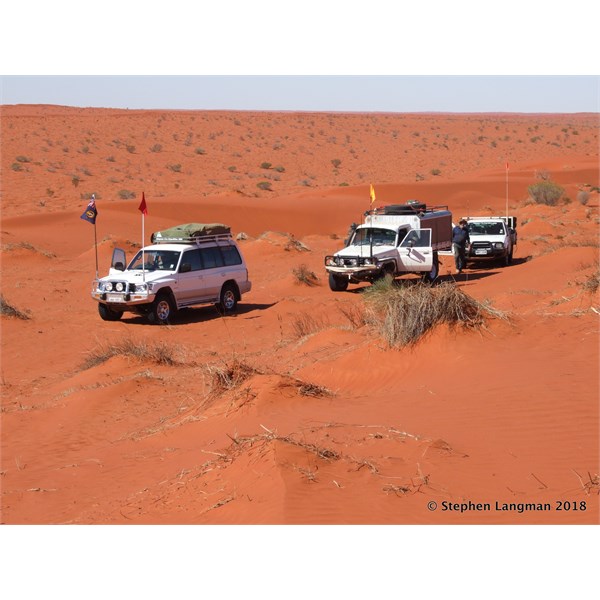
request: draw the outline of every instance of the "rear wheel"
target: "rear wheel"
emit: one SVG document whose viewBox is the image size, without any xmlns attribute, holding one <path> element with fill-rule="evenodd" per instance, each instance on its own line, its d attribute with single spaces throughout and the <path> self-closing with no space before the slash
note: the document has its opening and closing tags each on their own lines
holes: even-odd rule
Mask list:
<svg viewBox="0 0 600 600">
<path fill-rule="evenodd" d="M 102 319 L 106 321 L 116 321 L 120 320 L 123 314 L 123 311 L 115 310 L 104 304 L 100 303 L 98 305 L 98 311 Z"/>
<path fill-rule="evenodd" d="M 226 283 L 221 290 L 220 299 L 216 306 L 219 311 L 223 314 L 230 313 L 236 310 L 237 304 L 237 291 L 235 286 L 231 283 Z"/>
<path fill-rule="evenodd" d="M 422 274 L 422 280 L 426 283 L 433 284 L 438 277 L 439 273 L 439 267 L 438 256 L 437 251 L 433 253 L 432 267 L 430 271 Z"/>
<path fill-rule="evenodd" d="M 347 278 L 337 276 L 332 273 L 329 273 L 329 286 L 332 291 L 337 292 L 345 291 L 348 287 L 349 282 Z"/>
<path fill-rule="evenodd" d="M 156 297 L 152 304 L 147 318 L 153 323 L 160 324 L 166 324 L 174 316 L 176 309 L 172 297 L 168 294 L 162 293 Z"/>
</svg>

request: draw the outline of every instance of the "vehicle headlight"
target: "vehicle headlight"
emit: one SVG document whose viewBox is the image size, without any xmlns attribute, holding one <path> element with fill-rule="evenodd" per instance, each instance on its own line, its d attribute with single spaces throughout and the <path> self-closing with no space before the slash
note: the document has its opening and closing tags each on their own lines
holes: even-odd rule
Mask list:
<svg viewBox="0 0 600 600">
<path fill-rule="evenodd" d="M 135 292 L 147 292 L 148 290 L 148 284 L 142 283 L 144 284 L 138 284 L 137 283 Z"/>
<path fill-rule="evenodd" d="M 105 282 L 104 285 L 104 291 L 111 292 L 113 288 L 112 282 Z"/>
<path fill-rule="evenodd" d="M 364 262 L 364 265 L 374 265 L 374 259 L 370 258 L 365 258 L 363 262 Z"/>
<path fill-rule="evenodd" d="M 495 248 L 498 249 L 502 249 L 504 248 L 504 244 L 500 242 L 496 242 L 495 244 Z"/>
<path fill-rule="evenodd" d="M 350 259 L 348 262 L 349 266 L 358 266 L 358 261 L 355 257 L 354 259 Z"/>
<path fill-rule="evenodd" d="M 116 291 L 121 292 L 124 290 L 124 286 L 122 282 L 117 282 L 115 286 Z"/>
</svg>

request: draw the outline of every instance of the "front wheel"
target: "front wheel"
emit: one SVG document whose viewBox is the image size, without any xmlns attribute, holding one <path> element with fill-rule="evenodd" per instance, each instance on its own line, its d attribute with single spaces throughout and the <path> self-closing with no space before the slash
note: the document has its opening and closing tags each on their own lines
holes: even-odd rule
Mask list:
<svg viewBox="0 0 600 600">
<path fill-rule="evenodd" d="M 329 286 L 332 291 L 337 292 L 345 291 L 348 287 L 349 282 L 347 278 L 337 276 L 332 273 L 329 273 Z"/>
<path fill-rule="evenodd" d="M 123 311 L 115 310 L 104 304 L 100 303 L 98 305 L 98 311 L 101 318 L 106 321 L 116 321 L 120 320 L 123 314 Z"/>
<path fill-rule="evenodd" d="M 433 253 L 432 267 L 430 271 L 422 274 L 422 280 L 426 283 L 433 284 L 438 277 L 439 273 L 439 267 L 438 256 L 437 251 Z"/>
<path fill-rule="evenodd" d="M 170 318 L 172 318 L 175 313 L 176 309 L 171 297 L 168 295 L 163 293 L 155 298 L 155 299 L 151 306 L 150 311 L 148 314 L 148 318 L 151 322 L 159 324 L 164 324 L 168 323 Z"/>
</svg>

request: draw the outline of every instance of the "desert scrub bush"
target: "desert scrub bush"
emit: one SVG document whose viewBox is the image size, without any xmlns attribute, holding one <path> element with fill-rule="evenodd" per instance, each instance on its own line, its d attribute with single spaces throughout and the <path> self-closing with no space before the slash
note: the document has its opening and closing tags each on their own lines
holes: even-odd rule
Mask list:
<svg viewBox="0 0 600 600">
<path fill-rule="evenodd" d="M 564 193 L 564 188 L 554 182 L 547 180 L 543 180 L 528 187 L 529 196 L 535 203 L 544 205 L 555 206 Z"/>
<path fill-rule="evenodd" d="M 432 176 L 439 176 L 441 174 L 441 170 L 439 169 L 432 169 L 430 172 Z"/>
<path fill-rule="evenodd" d="M 265 169 L 270 169 L 272 165 L 272 163 L 268 162 L 262 162 L 260 166 L 260 168 Z"/>
<path fill-rule="evenodd" d="M 198 147 L 195 149 L 195 153 L 199 155 L 205 155 L 206 153 L 205 149 L 201 147 Z"/>
<path fill-rule="evenodd" d="M 336 158 L 337 159 L 332 159 L 331 162 L 334 168 L 336 169 L 340 166 L 342 161 L 341 160 Z"/>
<path fill-rule="evenodd" d="M 459 325 L 464 327 L 477 328 L 484 326 L 486 317 L 507 318 L 506 314 L 492 308 L 487 304 L 481 303 L 466 294 L 453 283 L 443 283 L 434 287 L 421 283 L 413 285 L 395 285 L 390 276 L 379 281 L 365 291 L 364 297 L 366 305 L 367 320 L 391 347 L 401 347 L 414 344 L 435 326 L 445 323 L 451 326 Z"/>
<path fill-rule="evenodd" d="M 16 157 L 15 160 L 20 163 L 27 163 L 31 162 L 31 159 L 25 156 L 21 155 L 20 155 Z"/>
<path fill-rule="evenodd" d="M 77 187 L 79 184 L 81 180 L 79 176 L 76 175 L 72 177 L 71 182 L 74 187 Z"/>
<path fill-rule="evenodd" d="M 150 150 L 151 152 L 156 153 L 161 152 L 162 148 L 162 145 L 157 143 L 150 148 Z"/>
<path fill-rule="evenodd" d="M 124 200 L 130 199 L 134 199 L 136 196 L 135 192 L 129 190 L 123 189 L 118 192 L 119 197 Z"/>
<path fill-rule="evenodd" d="M 140 360 L 149 361 L 159 364 L 173 366 L 179 364 L 174 347 L 162 342 L 151 343 L 144 341 L 138 341 L 127 338 L 116 342 L 105 343 L 99 346 L 91 352 L 88 357 L 81 366 L 81 370 L 85 370 L 102 364 L 111 358 L 117 356 L 122 356 L 135 358 Z"/>
<path fill-rule="evenodd" d="M 263 182 L 259 182 L 257 185 L 258 188 L 264 191 L 272 191 L 272 186 L 271 182 L 261 181 Z"/>
<path fill-rule="evenodd" d="M 319 284 L 318 276 L 312 271 L 308 268 L 306 264 L 302 264 L 298 267 L 291 270 L 294 276 L 296 283 L 303 284 L 309 286 L 315 286 Z"/>
<path fill-rule="evenodd" d="M 180 164 L 171 164 L 173 165 L 168 165 L 168 169 L 172 171 L 173 172 L 180 173 L 182 168 L 182 165 Z"/>
<path fill-rule="evenodd" d="M 585 291 L 593 294 L 597 292 L 600 286 L 600 265 L 596 261 L 594 271 L 581 285 Z"/>
<path fill-rule="evenodd" d="M 577 193 L 577 200 L 580 204 L 584 206 L 588 204 L 590 195 L 587 191 L 582 190 Z"/>
<path fill-rule="evenodd" d="M 22 165 L 19 163 L 14 163 L 10 166 L 12 170 L 17 172 L 22 171 L 24 170 Z"/>
<path fill-rule="evenodd" d="M 137 148 L 133 145 L 126 145 L 126 148 L 127 152 L 131 153 L 135 153 L 136 149 Z"/>
<path fill-rule="evenodd" d="M 28 320 L 31 318 L 27 312 L 23 312 L 12 305 L 8 302 L 6 300 L 2 294 L 0 294 L 0 314 L 5 316 L 14 317 L 23 320 Z"/>
<path fill-rule="evenodd" d="M 285 168 L 283 166 L 279 165 L 274 168 L 275 171 L 281 173 L 285 172 Z"/>
</svg>

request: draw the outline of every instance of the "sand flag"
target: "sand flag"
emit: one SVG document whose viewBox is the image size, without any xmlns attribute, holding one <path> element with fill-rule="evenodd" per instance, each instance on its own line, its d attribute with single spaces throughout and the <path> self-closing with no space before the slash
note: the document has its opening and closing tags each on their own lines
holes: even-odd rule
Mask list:
<svg viewBox="0 0 600 600">
<path fill-rule="evenodd" d="M 95 194 L 93 194 L 84 212 L 80 218 L 87 221 L 92 224 L 95 225 L 97 214 L 97 210 L 95 202 Z"/>
<path fill-rule="evenodd" d="M 370 184 L 370 190 L 371 206 L 375 201 L 376 197 L 374 188 L 373 184 Z"/>
<path fill-rule="evenodd" d="M 138 208 L 142 213 L 145 217 L 148 214 L 147 207 L 145 199 L 144 191 L 142 194 L 142 199 L 140 204 Z"/>
<path fill-rule="evenodd" d="M 96 279 L 98 276 L 98 256 L 97 243 L 96 220 L 98 213 L 95 202 L 95 194 L 92 194 L 91 198 L 84 212 L 80 217 L 81 219 L 85 220 L 94 225 L 94 241 L 95 249 L 96 271 Z"/>
</svg>

